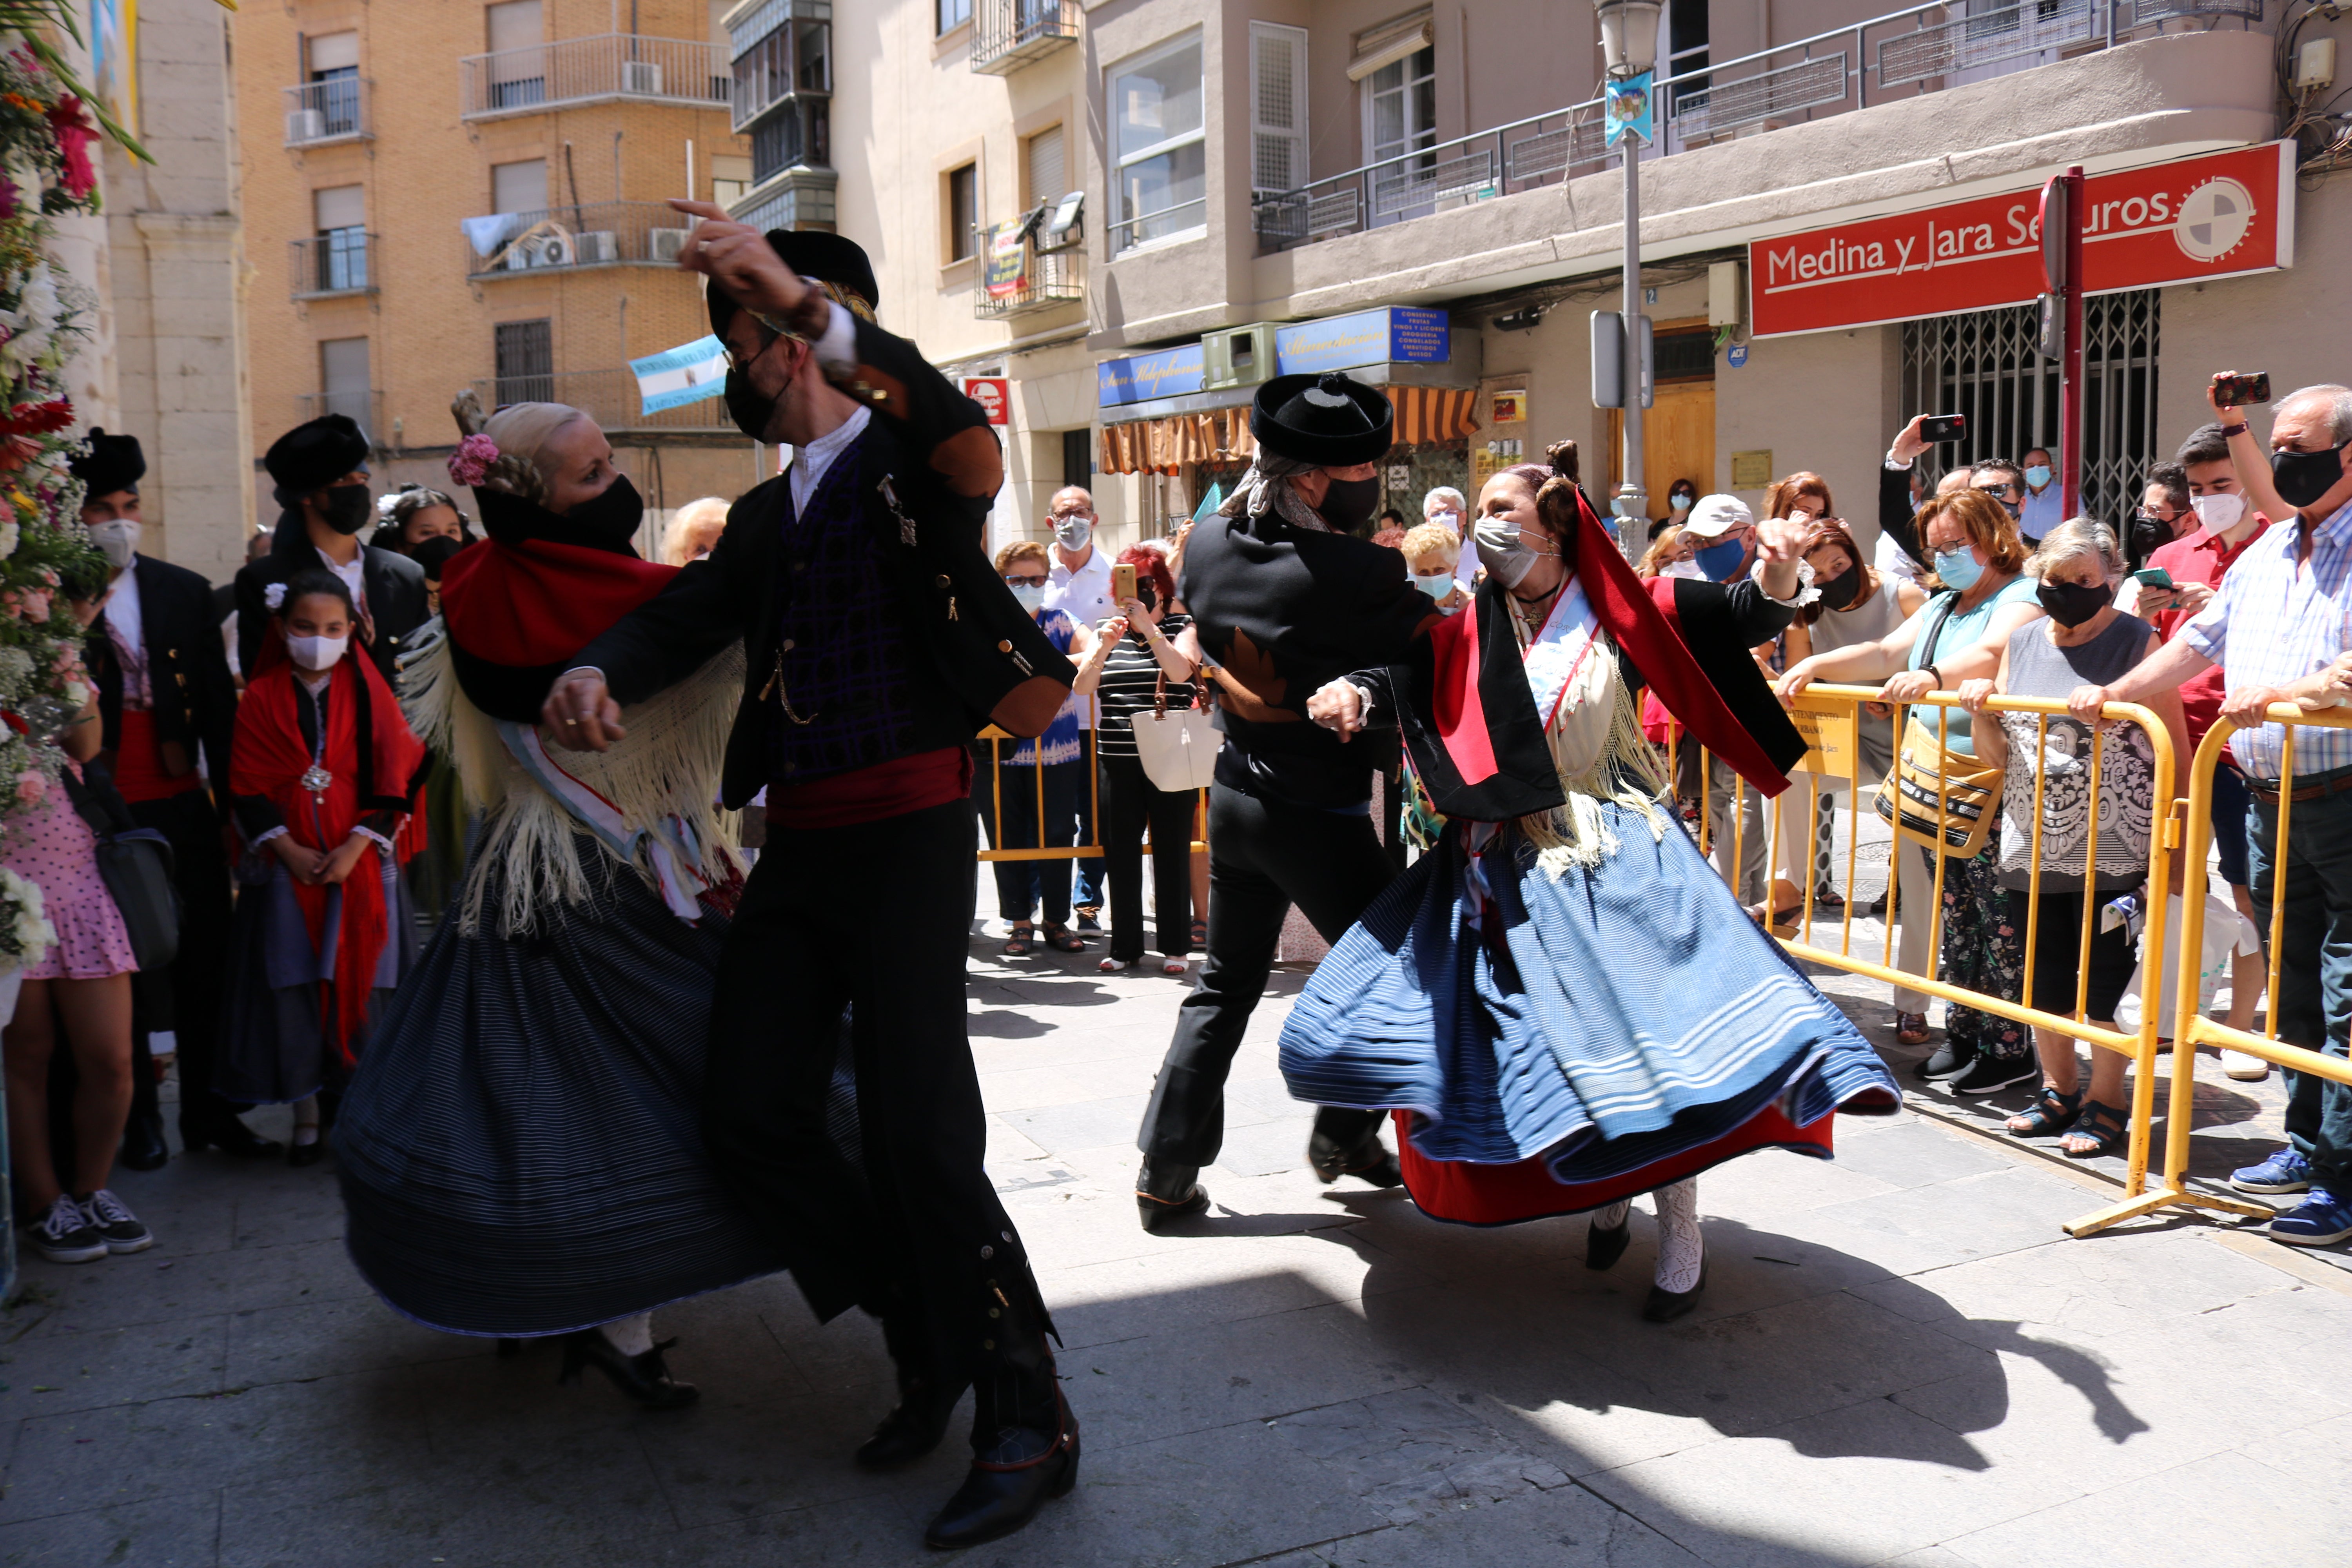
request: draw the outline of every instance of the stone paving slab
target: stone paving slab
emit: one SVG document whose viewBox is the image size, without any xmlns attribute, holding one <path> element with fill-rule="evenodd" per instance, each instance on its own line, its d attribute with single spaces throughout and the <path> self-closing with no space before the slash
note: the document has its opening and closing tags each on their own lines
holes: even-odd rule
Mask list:
<svg viewBox="0 0 2352 1568">
<path fill-rule="evenodd" d="M 1952 1124 L 1981 1108 L 1843 1122 L 1836 1163 L 1759 1153 L 1702 1181 L 1710 1281 L 1697 1313 L 1666 1329 L 1638 1321 L 1656 1240 L 1643 1205 L 1626 1257 L 1606 1273 L 1585 1268 L 1580 1217 L 1486 1231 L 1432 1223 L 1399 1194 L 1321 1184 L 1300 1167 L 1310 1114 L 1282 1093 L 1272 1043 L 1304 973 L 1280 970 L 1237 1056 L 1226 1153 L 1204 1173 L 1213 1207 L 1181 1235 L 1145 1236 L 1133 1218 L 1133 1131 L 1183 987 L 1157 976 L 1097 975 L 1092 953 L 1001 961 L 992 936 L 974 938 L 971 1009 L 997 1178 L 1066 1335 L 1062 1369 L 1087 1444 L 1083 1486 L 1016 1541 L 970 1554 L 977 1563 L 1412 1568 L 1503 1563 L 2000 1565 L 2334 1563 L 2352 1560 L 2352 1299 L 2339 1268 L 2187 1215 L 2150 1219 L 2076 1242 L 2059 1227 L 2115 1191 L 2102 1170 L 2063 1169 Z M 197 1155 L 120 1184 L 160 1237 L 153 1252 L 74 1268 L 29 1260 L 0 1331 L 0 1565 L 513 1564 L 564 1568 L 928 1563 L 919 1526 L 961 1473 L 955 1445 L 892 1477 L 857 1472 L 846 1453 L 890 1400 L 890 1370 L 874 1325 L 854 1315 L 820 1327 L 786 1279 L 763 1280 L 662 1312 L 677 1371 L 706 1392 L 688 1412 L 639 1413 L 599 1383 L 559 1387 L 551 1346 L 512 1356 L 406 1323 L 376 1303 L 344 1258 L 333 1173 Z M 2200 1085 L 2200 1131 L 2252 1144 L 2276 1133 L 2264 1087 L 2227 1084 Z M 1883 996 L 1838 976 L 1827 984 L 1895 1061 Z"/>
</svg>

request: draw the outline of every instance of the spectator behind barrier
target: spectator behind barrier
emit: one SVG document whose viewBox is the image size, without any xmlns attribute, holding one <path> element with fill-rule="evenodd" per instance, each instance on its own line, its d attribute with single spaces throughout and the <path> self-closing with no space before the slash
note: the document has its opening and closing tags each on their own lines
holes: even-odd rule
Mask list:
<svg viewBox="0 0 2352 1568">
<path fill-rule="evenodd" d="M 1084 745 L 1080 719 L 1086 700 L 1073 693 L 1041 737 L 999 752 L 999 765 L 975 767 L 971 795 L 995 848 L 1063 847 L 1075 844 L 1082 795 L 1086 791 Z M 1002 917 L 1009 927 L 1004 956 L 1027 956 L 1038 939 L 1031 920 L 1033 910 L 1042 914 L 1044 945 L 1066 952 L 1083 952 L 1087 942 L 1070 931 L 1072 860 L 1065 858 L 992 862 Z M 1057 648 L 1076 660 L 1090 651 L 1094 635 L 1061 610 L 1044 607 L 1053 563 L 1044 542 L 1023 539 L 1002 548 L 995 563 L 1007 586 Z M 989 758 L 984 744 L 975 743 L 975 762 L 985 764 Z M 1003 800 L 1003 823 L 995 819 L 999 786 Z"/>
<path fill-rule="evenodd" d="M 1459 585 L 1456 574 L 1461 549 L 1460 540 L 1442 523 L 1424 523 L 1407 531 L 1399 546 L 1405 557 L 1411 580 L 1415 587 L 1429 595 L 1439 608 L 1451 615 L 1469 603 L 1469 594 Z"/>
</svg>

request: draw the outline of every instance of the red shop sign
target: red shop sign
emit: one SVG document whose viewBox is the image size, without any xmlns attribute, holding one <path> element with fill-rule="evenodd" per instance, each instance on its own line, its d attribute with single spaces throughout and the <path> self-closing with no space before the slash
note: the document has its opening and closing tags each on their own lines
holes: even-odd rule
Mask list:
<svg viewBox="0 0 2352 1568">
<path fill-rule="evenodd" d="M 1766 336 L 1861 326 L 2027 303 L 2044 291 L 2039 237 L 2039 186 L 1896 216 L 1870 218 L 1749 245 L 1752 333 Z M 2084 287 L 2094 294 L 2274 269 L 2292 265 L 2294 163 L 2282 142 L 2088 177 L 2084 213 Z"/>
<path fill-rule="evenodd" d="M 991 426 L 1005 426 L 1009 424 L 1009 379 L 998 377 L 965 377 L 961 384 L 966 395 L 981 405 Z"/>
</svg>

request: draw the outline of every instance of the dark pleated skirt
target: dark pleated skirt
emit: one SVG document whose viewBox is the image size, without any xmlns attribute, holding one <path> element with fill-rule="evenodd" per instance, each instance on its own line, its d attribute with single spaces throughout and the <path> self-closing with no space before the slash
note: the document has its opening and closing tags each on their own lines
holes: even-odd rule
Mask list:
<svg viewBox="0 0 2352 1568">
<path fill-rule="evenodd" d="M 236 869 L 239 894 L 231 927 L 230 960 L 220 1041 L 216 1053 L 215 1088 L 227 1100 L 249 1105 L 287 1103 L 341 1088 L 346 1076 L 339 1055 L 326 1041 L 321 1022 L 321 981 L 334 970 L 331 911 L 327 951 L 314 949 L 286 867 L 268 851 L 246 856 Z M 353 1057 L 365 1057 L 401 984 L 418 962 L 415 923 L 406 879 L 401 870 L 378 858 L 362 860 L 362 871 L 373 862 L 383 882 L 388 937 L 376 968 L 376 986 L 368 1019 L 351 1044 Z"/>
<path fill-rule="evenodd" d="M 348 1247 L 362 1274 L 396 1311 L 438 1330 L 466 1334 L 530 1337 L 585 1328 L 776 1271 L 784 1266 L 726 1192 L 706 1155 L 698 1121 L 710 996 L 727 921 L 711 912 L 692 927 L 676 918 L 635 873 L 618 869 L 584 837 L 579 853 L 603 884 L 583 904 L 541 909 L 540 928 L 525 939 L 462 934 L 454 905 L 386 1014 L 346 1096 L 334 1136 L 348 1215 Z M 494 867 L 484 907 L 496 910 L 503 891 Z"/>
</svg>

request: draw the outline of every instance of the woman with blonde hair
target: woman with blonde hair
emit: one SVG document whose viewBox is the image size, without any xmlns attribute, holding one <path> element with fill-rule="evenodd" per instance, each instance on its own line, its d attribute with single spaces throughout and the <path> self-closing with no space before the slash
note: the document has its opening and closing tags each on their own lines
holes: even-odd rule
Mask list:
<svg viewBox="0 0 2352 1568">
<path fill-rule="evenodd" d="M 668 521 L 662 536 L 661 553 L 664 563 L 678 567 L 709 555 L 723 531 L 731 504 L 718 496 L 702 497 L 677 510 Z"/>
</svg>

